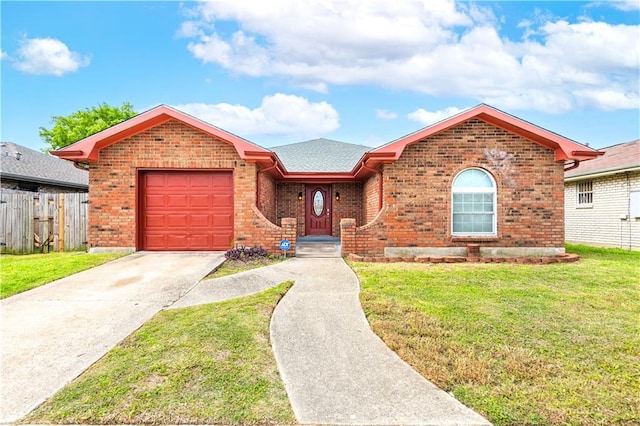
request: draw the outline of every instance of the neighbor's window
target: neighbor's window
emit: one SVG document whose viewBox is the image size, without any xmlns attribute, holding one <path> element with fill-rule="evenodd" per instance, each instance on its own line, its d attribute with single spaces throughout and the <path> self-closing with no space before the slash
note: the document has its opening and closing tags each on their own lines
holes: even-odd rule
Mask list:
<svg viewBox="0 0 640 426">
<path fill-rule="evenodd" d="M 467 169 L 458 174 L 453 182 L 452 189 L 453 202 L 452 215 L 452 224 L 453 235 L 496 235 L 496 185 L 490 174 L 481 169 Z"/>
<path fill-rule="evenodd" d="M 593 201 L 593 181 L 584 181 L 577 184 L 577 202 L 578 206 L 588 206 L 592 205 Z"/>
</svg>

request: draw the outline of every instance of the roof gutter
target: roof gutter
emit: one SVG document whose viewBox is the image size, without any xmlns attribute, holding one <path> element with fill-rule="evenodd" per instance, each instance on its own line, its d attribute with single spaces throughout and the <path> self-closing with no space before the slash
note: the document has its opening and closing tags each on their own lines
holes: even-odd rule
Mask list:
<svg viewBox="0 0 640 426">
<path fill-rule="evenodd" d="M 3 172 L 0 173 L 0 177 L 7 179 L 29 182 L 34 183 L 51 185 L 56 186 L 60 186 L 79 189 L 88 189 L 88 184 L 68 182 L 45 178 L 32 177 Z"/>
</svg>

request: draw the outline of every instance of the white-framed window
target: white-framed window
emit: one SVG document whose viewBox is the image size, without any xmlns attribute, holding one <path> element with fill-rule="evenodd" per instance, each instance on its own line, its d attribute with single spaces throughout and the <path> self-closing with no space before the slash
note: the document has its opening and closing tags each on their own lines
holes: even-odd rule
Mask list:
<svg viewBox="0 0 640 426">
<path fill-rule="evenodd" d="M 457 236 L 467 236 L 496 235 L 496 215 L 497 193 L 495 181 L 491 175 L 483 169 L 471 168 L 462 171 L 454 178 L 452 186 L 452 235 Z"/>
<path fill-rule="evenodd" d="M 591 206 L 593 202 L 593 181 L 583 181 L 582 182 L 578 182 L 577 187 L 577 205 L 582 207 L 587 206 Z"/>
</svg>

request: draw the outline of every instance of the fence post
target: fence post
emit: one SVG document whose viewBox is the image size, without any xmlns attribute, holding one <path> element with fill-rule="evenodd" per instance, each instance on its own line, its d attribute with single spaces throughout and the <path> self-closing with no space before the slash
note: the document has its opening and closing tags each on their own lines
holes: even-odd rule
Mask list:
<svg viewBox="0 0 640 426">
<path fill-rule="evenodd" d="M 64 252 L 64 241 L 65 225 L 64 202 L 64 194 L 60 193 L 58 195 L 58 252 Z"/>
</svg>

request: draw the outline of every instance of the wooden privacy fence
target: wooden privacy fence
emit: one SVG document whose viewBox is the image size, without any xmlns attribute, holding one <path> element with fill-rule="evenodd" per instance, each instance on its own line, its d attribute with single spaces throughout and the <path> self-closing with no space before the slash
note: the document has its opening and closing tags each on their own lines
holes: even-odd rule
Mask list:
<svg viewBox="0 0 640 426">
<path fill-rule="evenodd" d="M 5 253 L 21 254 L 53 251 L 78 250 L 86 249 L 87 239 L 88 193 L 2 193 L 0 204 L 0 252 Z"/>
</svg>

